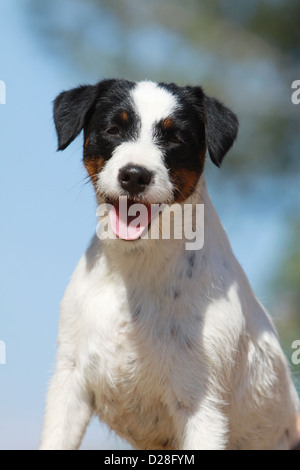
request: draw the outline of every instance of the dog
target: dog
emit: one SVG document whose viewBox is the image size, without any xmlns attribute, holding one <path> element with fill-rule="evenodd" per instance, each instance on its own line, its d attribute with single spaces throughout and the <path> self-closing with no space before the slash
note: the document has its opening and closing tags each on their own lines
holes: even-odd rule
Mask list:
<svg viewBox="0 0 300 470">
<path fill-rule="evenodd" d="M 272 321 L 252 291 L 246 276 L 234 255 L 226 234 L 208 195 L 203 171 L 206 153 L 218 168 L 235 140 L 238 132 L 238 120 L 235 114 L 217 99 L 207 96 L 200 86 L 179 86 L 172 84 L 109 79 L 60 93 L 54 102 L 54 118 L 58 139 L 58 150 L 64 149 L 84 130 L 83 162 L 95 190 L 98 206 L 106 204 L 110 209 L 100 217 L 102 226 L 106 223 L 106 239 L 96 235 L 76 268 L 61 305 L 56 370 L 48 391 L 41 449 L 78 449 L 92 414 L 96 415 L 136 449 L 161 450 L 292 449 L 298 441 L 297 427 L 298 397 Z M 176 237 L 171 230 L 169 239 L 149 236 L 149 227 L 156 224 L 161 229 L 162 213 L 154 217 L 149 208 L 155 204 L 178 208 L 181 213 L 188 204 L 194 210 L 198 204 L 204 207 L 203 224 L 196 230 L 204 230 L 204 244 L 197 250 L 186 249 L 186 236 Z M 147 209 L 139 224 L 129 230 L 129 211 L 136 203 Z M 122 198 L 127 204 L 128 213 L 121 214 L 119 205 Z M 188 222 L 195 227 L 195 210 Z"/>
</svg>

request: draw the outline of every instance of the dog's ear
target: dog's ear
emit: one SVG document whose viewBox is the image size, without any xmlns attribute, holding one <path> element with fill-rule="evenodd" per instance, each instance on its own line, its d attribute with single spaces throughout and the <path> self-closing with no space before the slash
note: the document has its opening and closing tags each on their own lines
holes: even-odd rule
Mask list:
<svg viewBox="0 0 300 470">
<path fill-rule="evenodd" d="M 83 86 L 67 91 L 60 93 L 54 101 L 54 120 L 58 138 L 58 150 L 64 150 L 75 138 L 79 134 L 83 127 L 88 113 L 94 104 L 98 93 L 98 87 L 96 86 L 86 85 L 88 86 Z"/>
<path fill-rule="evenodd" d="M 223 158 L 233 144 L 238 132 L 238 120 L 236 115 L 219 101 L 204 94 L 203 100 L 204 114 L 205 112 L 206 141 L 209 154 L 211 159 L 216 166 L 220 167 Z"/>
</svg>

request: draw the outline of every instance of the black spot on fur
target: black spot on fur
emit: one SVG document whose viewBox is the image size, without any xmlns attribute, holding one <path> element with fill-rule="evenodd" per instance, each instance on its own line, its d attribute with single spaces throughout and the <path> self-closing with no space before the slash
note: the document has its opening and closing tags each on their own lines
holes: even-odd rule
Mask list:
<svg viewBox="0 0 300 470">
<path fill-rule="evenodd" d="M 141 306 L 139 306 L 134 310 L 133 315 L 136 319 L 140 314 L 141 312 Z"/>
<path fill-rule="evenodd" d="M 225 259 L 222 264 L 225 269 L 228 269 L 228 264 Z"/>
<path fill-rule="evenodd" d="M 184 337 L 183 340 L 182 344 L 184 345 L 182 346 L 188 349 L 192 349 L 193 345 L 191 339 L 188 337 Z"/>
<path fill-rule="evenodd" d="M 179 332 L 179 328 L 177 323 L 173 320 L 171 324 L 171 328 L 170 329 L 171 335 L 173 338 L 178 336 Z"/>
<path fill-rule="evenodd" d="M 195 252 L 191 252 L 188 257 L 188 261 L 189 265 L 193 268 L 195 263 L 195 256 L 196 258 Z"/>
<path fill-rule="evenodd" d="M 193 274 L 193 270 L 190 266 L 187 271 L 187 276 L 190 280 L 192 278 Z"/>
<path fill-rule="evenodd" d="M 175 288 L 173 295 L 174 299 L 177 299 L 180 295 L 180 291 L 176 289 Z"/>
<path fill-rule="evenodd" d="M 159 420 L 159 416 L 157 414 L 154 419 L 152 424 L 154 425 L 152 426 L 156 426 Z"/>
<path fill-rule="evenodd" d="M 169 447 L 170 443 L 169 439 L 167 439 L 161 444 L 163 448 Z"/>
<path fill-rule="evenodd" d="M 194 270 L 196 256 L 195 252 L 190 252 L 187 258 L 188 261 L 187 272 L 186 271 L 187 276 L 189 279 L 192 278 L 193 274 L 193 268 Z"/>
</svg>

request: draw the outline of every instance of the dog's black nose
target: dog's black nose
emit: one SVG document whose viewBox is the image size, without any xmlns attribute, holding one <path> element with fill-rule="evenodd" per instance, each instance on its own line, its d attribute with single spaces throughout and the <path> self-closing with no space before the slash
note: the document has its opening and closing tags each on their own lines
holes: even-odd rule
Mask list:
<svg viewBox="0 0 300 470">
<path fill-rule="evenodd" d="M 135 195 L 144 191 L 150 183 L 152 178 L 152 173 L 143 167 L 135 165 L 127 165 L 119 170 L 119 176 L 118 176 L 121 187 L 129 193 L 131 197 L 135 196 Z"/>
</svg>

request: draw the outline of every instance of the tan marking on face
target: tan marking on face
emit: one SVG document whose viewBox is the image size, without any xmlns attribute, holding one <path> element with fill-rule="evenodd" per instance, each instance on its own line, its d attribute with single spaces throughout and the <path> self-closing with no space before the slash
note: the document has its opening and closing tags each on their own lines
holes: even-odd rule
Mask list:
<svg viewBox="0 0 300 470">
<path fill-rule="evenodd" d="M 169 129 L 172 125 L 173 123 L 171 118 L 167 118 L 163 121 L 163 125 L 164 129 Z"/>
<path fill-rule="evenodd" d="M 96 186 L 99 174 L 103 168 L 105 164 L 105 159 L 101 156 L 90 156 L 84 158 L 84 164 L 87 170 L 96 191 Z"/>
<path fill-rule="evenodd" d="M 128 121 L 128 115 L 126 111 L 124 110 L 122 111 L 120 116 L 122 120 L 127 121 Z"/>
<path fill-rule="evenodd" d="M 201 174 L 196 171 L 181 169 L 177 169 L 170 172 L 171 178 L 174 184 L 175 188 L 175 202 L 180 203 L 184 201 L 192 194 L 196 187 L 199 179 L 200 175 Z"/>
<path fill-rule="evenodd" d="M 170 169 L 170 177 L 174 185 L 175 189 L 174 195 L 175 197 L 175 202 L 180 203 L 186 200 L 194 191 L 198 183 L 200 177 L 203 171 L 205 158 L 205 149 L 199 153 L 199 157 L 200 163 L 199 169 L 195 170 L 191 170 L 183 168 L 177 169 Z"/>
<path fill-rule="evenodd" d="M 85 139 L 84 147 L 85 149 L 88 145 L 90 140 L 88 136 L 86 140 Z"/>
</svg>

